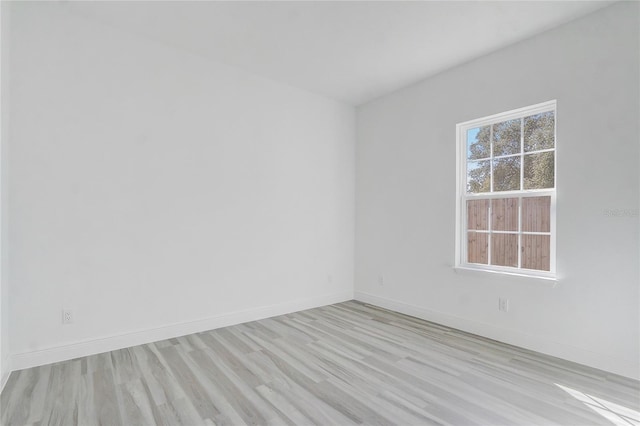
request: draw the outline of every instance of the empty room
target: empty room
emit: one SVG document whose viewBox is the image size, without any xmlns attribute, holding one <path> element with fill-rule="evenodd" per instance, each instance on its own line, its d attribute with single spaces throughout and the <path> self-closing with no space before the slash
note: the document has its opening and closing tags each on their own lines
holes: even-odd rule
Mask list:
<svg viewBox="0 0 640 426">
<path fill-rule="evenodd" d="M 0 90 L 0 425 L 341 425 L 640 425 L 640 1 L 8 1 L 2 0 Z"/>
</svg>

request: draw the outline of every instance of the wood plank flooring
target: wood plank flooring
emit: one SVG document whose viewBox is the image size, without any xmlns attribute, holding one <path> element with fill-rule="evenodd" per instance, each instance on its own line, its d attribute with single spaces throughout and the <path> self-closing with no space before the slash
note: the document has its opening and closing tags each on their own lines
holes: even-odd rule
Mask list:
<svg viewBox="0 0 640 426">
<path fill-rule="evenodd" d="M 636 381 L 514 347 L 368 305 L 352 301 L 253 322 L 20 371 L 12 373 L 0 399 L 2 425 L 210 425 L 214 424 L 343 425 L 426 425 L 437 424 L 460 425 L 553 425 L 640 425 L 640 384 Z"/>
</svg>

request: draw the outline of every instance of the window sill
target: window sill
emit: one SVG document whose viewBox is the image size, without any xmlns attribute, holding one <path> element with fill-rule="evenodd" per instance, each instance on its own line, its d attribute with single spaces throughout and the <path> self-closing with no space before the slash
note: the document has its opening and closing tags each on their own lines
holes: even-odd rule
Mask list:
<svg viewBox="0 0 640 426">
<path fill-rule="evenodd" d="M 525 281 L 535 282 L 538 284 L 546 284 L 552 287 L 556 287 L 558 280 L 558 276 L 549 276 L 531 275 L 524 273 L 483 269 L 466 266 L 455 266 L 453 272 L 472 275 L 483 274 L 491 274 L 497 277 L 510 278 L 514 277 L 520 280 L 521 279 Z"/>
</svg>

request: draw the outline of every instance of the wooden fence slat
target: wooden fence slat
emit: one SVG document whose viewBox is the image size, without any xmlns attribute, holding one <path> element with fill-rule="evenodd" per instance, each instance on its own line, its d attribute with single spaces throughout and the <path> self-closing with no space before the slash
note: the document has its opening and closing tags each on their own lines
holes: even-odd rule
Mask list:
<svg viewBox="0 0 640 426">
<path fill-rule="evenodd" d="M 522 268 L 549 271 L 550 269 L 550 236 L 546 235 L 532 235 L 522 234 Z"/>
<path fill-rule="evenodd" d="M 550 214 L 551 196 L 543 196 L 541 197 L 526 197 L 522 199 L 522 232 L 550 232 Z"/>
<path fill-rule="evenodd" d="M 468 242 L 467 246 L 468 260 L 469 263 L 486 264 L 488 263 L 488 233 L 483 233 L 475 232 L 471 231 L 473 232 L 468 232 Z"/>
<path fill-rule="evenodd" d="M 488 230 L 488 218 L 489 204 L 490 200 L 486 199 L 482 199 L 478 200 L 467 200 L 467 225 L 469 230 Z"/>
<path fill-rule="evenodd" d="M 500 198 L 491 200 L 492 204 L 491 222 L 492 230 L 505 231 L 511 231 L 518 232 L 518 198 Z"/>
<path fill-rule="evenodd" d="M 517 234 L 492 234 L 491 239 L 491 264 L 494 265 L 514 267 L 518 267 L 518 238 Z"/>
</svg>

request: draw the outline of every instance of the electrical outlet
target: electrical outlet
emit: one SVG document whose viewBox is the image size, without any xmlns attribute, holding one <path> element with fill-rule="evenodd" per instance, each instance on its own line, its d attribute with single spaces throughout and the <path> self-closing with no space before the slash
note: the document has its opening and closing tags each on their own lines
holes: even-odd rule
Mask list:
<svg viewBox="0 0 640 426">
<path fill-rule="evenodd" d="M 379 286 L 384 286 L 384 277 L 381 275 L 379 275 L 378 278 L 378 282 Z"/>
<path fill-rule="evenodd" d="M 509 299 L 505 298 L 499 298 L 498 305 L 499 311 L 508 312 L 509 310 Z"/>
<path fill-rule="evenodd" d="M 74 320 L 73 313 L 71 310 L 63 310 L 62 313 L 62 323 L 65 324 L 69 324 L 73 323 Z"/>
<path fill-rule="evenodd" d="M 330 273 L 328 276 L 327 274 L 327 279 L 328 283 L 332 283 L 333 281 L 333 277 Z"/>
</svg>

